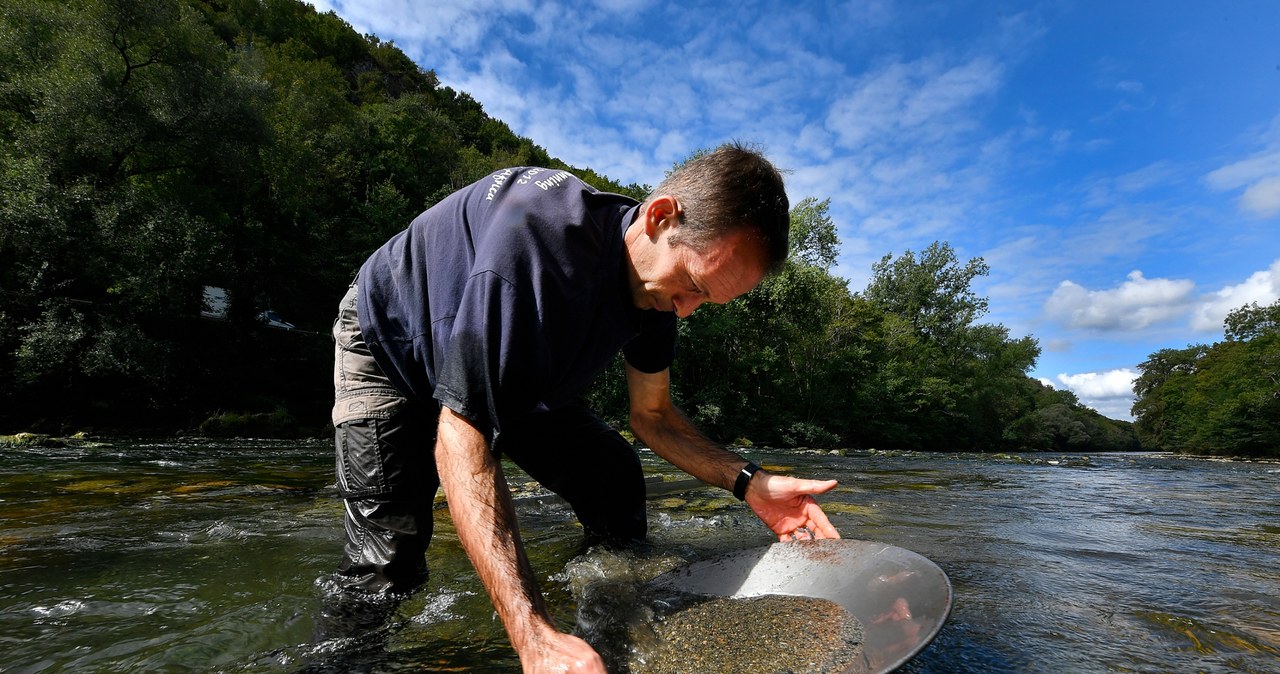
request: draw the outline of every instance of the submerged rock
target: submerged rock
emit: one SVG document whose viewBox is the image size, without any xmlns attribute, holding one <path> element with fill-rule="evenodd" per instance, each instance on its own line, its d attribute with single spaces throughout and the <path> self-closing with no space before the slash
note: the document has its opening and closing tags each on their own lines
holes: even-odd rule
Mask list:
<svg viewBox="0 0 1280 674">
<path fill-rule="evenodd" d="M 110 444 L 92 440 L 86 432 L 79 432 L 69 436 L 54 436 L 46 434 L 27 432 L 21 432 L 13 435 L 0 435 L 0 446 L 21 448 L 58 449 L 70 447 L 78 448 L 111 446 Z"/>
<path fill-rule="evenodd" d="M 0 436 L 0 444 L 23 447 L 57 448 L 66 447 L 68 443 L 65 439 L 53 437 L 48 435 L 24 432 L 13 435 L 4 435 Z"/>
</svg>

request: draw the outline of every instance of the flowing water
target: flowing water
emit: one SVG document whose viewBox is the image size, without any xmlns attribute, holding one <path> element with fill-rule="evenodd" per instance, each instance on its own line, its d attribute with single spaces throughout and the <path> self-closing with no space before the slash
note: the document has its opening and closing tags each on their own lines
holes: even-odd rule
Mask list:
<svg viewBox="0 0 1280 674">
<path fill-rule="evenodd" d="M 116 443 L 104 448 L 0 449 L 0 672 L 75 672 L 520 671 L 518 663 L 443 510 L 437 509 L 437 535 L 429 555 L 433 577 L 425 590 L 401 604 L 384 628 L 366 639 L 320 639 L 315 620 L 340 552 L 341 508 L 330 485 L 332 460 L 328 445 L 266 442 Z M 847 456 L 747 451 L 751 458 L 773 470 L 842 481 L 822 503 L 844 537 L 880 541 L 922 553 L 947 571 L 956 590 L 952 617 L 932 644 L 903 669 L 908 672 L 1280 672 L 1280 463 L 1195 460 L 1151 454 L 1035 455 L 850 452 Z M 769 543 L 773 539 L 744 507 L 722 491 L 705 489 L 650 500 L 651 552 L 639 559 L 580 552 L 580 530 L 565 506 L 551 501 L 521 499 L 518 509 L 527 546 L 557 620 L 566 631 L 579 622 L 575 604 L 584 580 L 656 574 L 676 563 Z M 644 451 L 646 470 L 672 477 L 677 473 Z"/>
</svg>

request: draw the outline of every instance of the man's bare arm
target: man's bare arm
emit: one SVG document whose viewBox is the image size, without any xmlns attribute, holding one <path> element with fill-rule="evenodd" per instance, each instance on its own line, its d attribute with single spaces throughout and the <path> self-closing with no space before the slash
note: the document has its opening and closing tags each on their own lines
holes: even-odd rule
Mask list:
<svg viewBox="0 0 1280 674">
<path fill-rule="evenodd" d="M 687 473 L 709 484 L 731 490 L 745 460 L 712 441 L 697 429 L 674 404 L 670 397 L 669 369 L 653 374 L 640 372 L 628 364 L 626 368 L 630 405 L 630 425 L 635 434 L 660 456 Z"/>
<path fill-rule="evenodd" d="M 467 419 L 444 407 L 441 411 L 436 451 L 437 467 L 459 538 L 491 600 L 520 658 L 524 672 L 606 672 L 601 658 L 586 642 L 576 637 L 558 632 L 551 621 L 520 538 L 512 500 L 498 459 L 489 449 L 484 435 Z"/>
<path fill-rule="evenodd" d="M 641 372 L 627 365 L 631 429 L 658 455 L 703 482 L 731 490 L 747 462 L 736 454 L 711 441 L 694 426 L 672 402 L 669 391 L 669 370 L 651 374 Z M 770 474 L 765 471 L 757 471 L 747 485 L 745 500 L 759 518 L 783 541 L 801 538 L 840 538 L 838 534 L 813 497 L 836 487 L 836 480 L 808 480 Z"/>
</svg>

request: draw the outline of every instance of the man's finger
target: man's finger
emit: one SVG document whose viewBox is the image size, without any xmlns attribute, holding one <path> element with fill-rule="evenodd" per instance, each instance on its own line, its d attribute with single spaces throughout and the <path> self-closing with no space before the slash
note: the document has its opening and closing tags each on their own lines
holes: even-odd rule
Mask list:
<svg viewBox="0 0 1280 674">
<path fill-rule="evenodd" d="M 821 538 L 838 539 L 841 537 L 839 533 L 831 523 L 827 519 L 824 514 L 820 519 L 815 518 L 815 527 L 817 532 Z"/>
<path fill-rule="evenodd" d="M 811 480 L 805 479 L 803 489 L 806 493 L 815 494 L 825 493 L 837 487 L 838 481 L 833 479 L 827 480 Z"/>
<path fill-rule="evenodd" d="M 814 526 L 813 530 L 824 538 L 838 539 L 840 536 L 838 532 L 830 522 L 825 513 L 815 506 L 814 511 L 811 515 L 811 519 Z"/>
</svg>

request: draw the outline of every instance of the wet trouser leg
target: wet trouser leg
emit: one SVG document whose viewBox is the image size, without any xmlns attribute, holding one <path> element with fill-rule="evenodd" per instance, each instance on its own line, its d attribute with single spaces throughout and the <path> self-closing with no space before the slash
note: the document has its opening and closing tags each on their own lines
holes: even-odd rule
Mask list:
<svg viewBox="0 0 1280 674">
<path fill-rule="evenodd" d="M 338 491 L 344 501 L 346 542 L 339 574 L 344 588 L 374 595 L 406 593 L 421 585 L 426 579 L 425 553 L 433 532 L 432 504 L 439 482 L 434 460 L 437 407 L 411 403 L 396 391 L 374 361 L 360 333 L 356 313 L 356 286 L 352 286 L 343 300 L 334 327 L 335 350 L 333 423 L 335 427 L 336 473 Z"/>
<path fill-rule="evenodd" d="M 639 458 L 629 443 L 584 406 L 576 405 L 522 418 L 502 431 L 498 443 L 499 449 L 542 485 L 562 497 L 570 504 L 583 527 L 588 543 L 626 544 L 643 541 L 646 530 L 645 487 Z"/>
<path fill-rule="evenodd" d="M 340 573 L 347 588 L 375 594 L 409 592 L 426 581 L 425 553 L 433 532 L 432 502 L 438 485 L 433 459 L 434 417 L 427 429 L 421 415 L 402 410 L 389 420 L 371 419 L 344 422 L 336 430 L 338 486 L 344 501 L 346 542 Z"/>
</svg>

